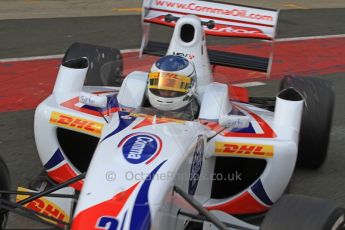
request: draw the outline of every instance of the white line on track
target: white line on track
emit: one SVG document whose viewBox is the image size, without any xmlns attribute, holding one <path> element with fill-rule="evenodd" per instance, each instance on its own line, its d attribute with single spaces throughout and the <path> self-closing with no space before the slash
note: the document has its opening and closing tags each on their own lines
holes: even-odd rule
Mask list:
<svg viewBox="0 0 345 230">
<path fill-rule="evenodd" d="M 231 84 L 234 86 L 243 87 L 247 88 L 248 87 L 260 86 L 265 85 L 267 84 L 263 82 L 253 81 L 254 82 L 249 82 L 241 83 Z"/>
<path fill-rule="evenodd" d="M 0 63 L 9 62 L 25 61 L 42 60 L 55 59 L 64 57 L 63 56 L 63 54 L 58 54 L 56 55 L 39 56 L 30 57 L 14 58 L 0 59 Z"/>
<path fill-rule="evenodd" d="M 12 58 L 0 59 L 0 63 L 9 62 L 25 61 L 42 60 L 56 59 L 61 58 L 65 55 L 63 54 L 58 54 L 54 55 L 38 56 L 28 57 L 16 58 Z M 122 52 L 120 53 L 126 53 L 139 52 L 140 49 L 125 49 L 120 51 Z"/>
<path fill-rule="evenodd" d="M 122 52 L 120 53 L 127 53 L 138 52 L 141 50 L 139 49 L 125 49 L 120 51 Z"/>
<path fill-rule="evenodd" d="M 329 35 L 313 36 L 298 37 L 288 38 L 281 38 L 275 39 L 275 42 L 279 42 L 292 41 L 299 41 L 308 40 L 321 39 L 338 38 L 345 38 L 345 34 L 339 34 L 335 35 Z"/>
</svg>

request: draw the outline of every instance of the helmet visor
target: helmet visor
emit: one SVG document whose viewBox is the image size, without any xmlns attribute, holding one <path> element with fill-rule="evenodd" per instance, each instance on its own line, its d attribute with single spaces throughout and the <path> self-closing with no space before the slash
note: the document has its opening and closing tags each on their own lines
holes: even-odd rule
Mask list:
<svg viewBox="0 0 345 230">
<path fill-rule="evenodd" d="M 191 78 L 183 75 L 173 74 L 175 73 L 161 72 L 152 72 L 150 73 L 149 74 L 149 89 L 155 94 L 162 97 L 175 97 L 180 96 L 186 94 L 189 90 L 191 83 Z"/>
</svg>

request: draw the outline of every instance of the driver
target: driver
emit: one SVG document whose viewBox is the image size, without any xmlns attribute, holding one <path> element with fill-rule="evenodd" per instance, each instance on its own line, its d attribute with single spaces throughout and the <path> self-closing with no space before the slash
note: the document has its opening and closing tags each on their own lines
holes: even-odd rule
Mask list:
<svg viewBox="0 0 345 230">
<path fill-rule="evenodd" d="M 148 77 L 147 96 L 151 105 L 158 110 L 165 111 L 182 111 L 186 109 L 189 105 L 195 116 L 198 112 L 198 104 L 196 100 L 196 74 L 194 65 L 185 58 L 180 56 L 170 55 L 166 56 L 162 57 L 155 62 L 152 67 Z"/>
</svg>

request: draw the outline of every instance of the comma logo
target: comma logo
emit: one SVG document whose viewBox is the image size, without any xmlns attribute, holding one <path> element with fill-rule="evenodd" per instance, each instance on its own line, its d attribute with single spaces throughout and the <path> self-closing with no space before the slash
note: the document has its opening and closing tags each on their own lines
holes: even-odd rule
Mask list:
<svg viewBox="0 0 345 230">
<path fill-rule="evenodd" d="M 129 159 L 133 159 L 137 160 L 140 159 L 146 146 L 150 144 L 150 142 L 153 142 L 154 140 L 153 138 L 141 136 L 136 138 L 134 143 L 130 148 L 130 150 L 128 156 Z"/>
<path fill-rule="evenodd" d="M 126 137 L 120 142 L 119 147 L 123 146 L 122 147 L 122 152 L 126 160 L 130 163 L 134 164 L 138 164 L 142 163 L 159 154 L 161 149 L 161 142 L 160 138 L 155 135 L 148 133 L 135 133 Z"/>
</svg>

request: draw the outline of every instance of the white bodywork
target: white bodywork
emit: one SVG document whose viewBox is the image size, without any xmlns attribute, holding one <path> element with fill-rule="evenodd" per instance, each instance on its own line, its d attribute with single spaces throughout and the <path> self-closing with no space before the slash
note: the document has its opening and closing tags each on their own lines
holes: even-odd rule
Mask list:
<svg viewBox="0 0 345 230">
<path fill-rule="evenodd" d="M 222 117 L 227 115 L 231 110 L 231 105 L 229 102 L 229 97 L 228 86 L 224 84 L 214 82 L 208 85 L 207 86 L 204 92 L 201 103 L 200 108 L 199 118 L 201 119 L 217 121 Z"/>
<path fill-rule="evenodd" d="M 120 106 L 127 108 L 137 108 L 141 106 L 142 105 L 146 90 L 148 75 L 146 72 L 135 71 L 131 73 L 124 79 L 118 95 L 117 98 L 118 101 Z M 134 85 L 135 87 L 132 86 Z"/>
<path fill-rule="evenodd" d="M 213 81 L 213 79 L 208 57 L 205 36 L 205 34 L 201 26 L 201 22 L 199 18 L 193 15 L 189 15 L 184 17 L 177 21 L 167 54 L 178 55 L 182 55 L 186 57 L 193 62 L 195 67 L 197 79 L 197 93 L 199 94 L 199 98 L 201 98 L 205 87 Z M 184 42 L 181 38 L 181 28 L 185 25 L 190 25 L 195 28 L 194 35 L 192 41 L 188 42 Z"/>
<path fill-rule="evenodd" d="M 41 160 L 51 178 L 59 183 L 80 173 L 63 151 L 56 137 L 56 127 L 67 129 L 97 137 L 99 141 L 88 169 L 86 179 L 82 182 L 73 184 L 74 188 L 82 191 L 74 214 L 73 229 L 182 229 L 189 218 L 179 214 L 181 210 L 191 213 L 198 213 L 173 189 L 175 185 L 187 192 L 224 222 L 234 223 L 249 228 L 258 229 L 229 215 L 265 211 L 282 195 L 291 177 L 296 162 L 298 138 L 303 102 L 283 100 L 277 97 L 276 114 L 249 104 L 229 101 L 228 85 L 213 82 L 206 47 L 204 32 L 199 19 L 195 16 L 185 16 L 178 21 L 167 54 L 181 53 L 191 55 L 190 61 L 196 66 L 198 86 L 198 99 L 201 105 L 199 118 L 191 121 L 186 121 L 141 114 L 131 114 L 119 108 L 137 108 L 142 106 L 147 78 L 147 72 L 134 72 L 128 75 L 120 89 L 108 87 L 88 87 L 80 88 L 87 68 L 77 70 L 72 68 L 61 67 L 52 95 L 38 106 L 35 116 L 35 132 L 36 142 Z M 267 162 L 262 174 L 247 188 L 235 195 L 220 199 L 211 198 L 212 178 L 217 157 L 236 157 L 261 159 Z M 86 106 L 78 100 L 81 92 L 108 96 L 115 104 L 103 110 Z M 222 117 L 234 115 L 243 117 L 250 122 L 249 127 L 238 130 L 234 127 L 225 130 L 214 136 L 222 127 L 217 123 Z M 180 27 L 186 24 L 193 26 L 196 32 L 193 41 L 189 43 L 181 42 Z M 76 85 L 66 87 L 69 83 Z"/>
</svg>

